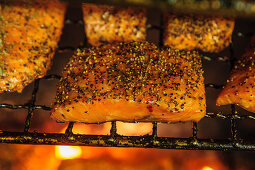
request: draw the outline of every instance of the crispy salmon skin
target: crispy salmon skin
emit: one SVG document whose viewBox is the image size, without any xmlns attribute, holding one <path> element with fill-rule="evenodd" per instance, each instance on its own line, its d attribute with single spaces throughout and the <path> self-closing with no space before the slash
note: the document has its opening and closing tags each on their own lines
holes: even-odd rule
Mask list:
<svg viewBox="0 0 255 170">
<path fill-rule="evenodd" d="M 164 45 L 176 49 L 184 49 L 186 50 L 199 49 L 206 52 L 218 52 L 222 50 L 230 44 L 232 39 L 232 34 L 234 27 L 234 19 L 227 19 L 220 17 L 215 17 L 193 16 L 179 16 L 169 13 L 165 13 L 163 18 L 164 22 Z"/>
<path fill-rule="evenodd" d="M 10 92 L 16 91 L 21 92 L 25 86 L 31 83 L 34 79 L 43 77 L 51 65 L 51 63 L 57 43 L 60 38 L 62 30 L 66 6 L 67 5 L 56 0 L 38 1 L 40 0 L 28 1 L 23 0 L 17 1 L 11 1 L 5 1 L 0 4 L 0 78 L 0 94 L 7 91 Z"/>
<path fill-rule="evenodd" d="M 110 44 L 99 47 L 79 50 L 73 55 L 63 71 L 62 77 L 58 86 L 56 98 L 52 105 L 52 118 L 62 122 L 69 121 L 91 123 L 97 123 L 117 120 L 129 122 L 142 121 L 176 122 L 181 121 L 198 121 L 206 114 L 205 94 L 203 74 L 200 57 L 196 51 L 188 52 L 168 49 L 160 50 L 153 44 L 146 42 L 134 42 L 130 43 Z"/>
<path fill-rule="evenodd" d="M 102 5 L 87 3 L 82 4 L 85 32 L 87 37 L 88 43 L 94 46 L 98 46 L 104 44 L 104 43 L 121 42 L 144 41 L 146 38 L 146 20 L 147 22 L 146 13 L 146 9 L 127 7 L 129 8 L 120 7 L 116 6 Z"/>
<path fill-rule="evenodd" d="M 236 63 L 226 84 L 219 95 L 216 101 L 216 105 L 221 105 L 234 104 L 238 105 L 247 110 L 253 112 L 255 112 L 255 49 L 250 49 L 246 51 Z"/>
</svg>

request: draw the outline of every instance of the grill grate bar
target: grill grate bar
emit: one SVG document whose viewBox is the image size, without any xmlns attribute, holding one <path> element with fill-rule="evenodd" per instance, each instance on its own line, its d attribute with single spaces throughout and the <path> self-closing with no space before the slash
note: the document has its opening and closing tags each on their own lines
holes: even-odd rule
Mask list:
<svg viewBox="0 0 255 170">
<path fill-rule="evenodd" d="M 15 109 L 27 109 L 30 107 L 27 105 L 15 105 L 5 104 L 1 104 L 0 107 L 1 108 Z"/>
<path fill-rule="evenodd" d="M 234 114 L 236 115 L 229 114 L 225 115 L 221 113 L 216 113 L 218 114 L 214 113 L 208 113 L 204 116 L 208 118 L 213 118 L 228 119 L 238 119 L 236 120 L 240 119 L 238 120 L 250 119 L 255 120 L 255 116 L 247 115 L 242 115 Z"/>
<path fill-rule="evenodd" d="M 112 147 L 132 147 L 147 148 L 170 149 L 201 150 L 206 150 L 237 151 L 255 151 L 254 141 L 246 141 L 245 143 L 241 142 L 234 147 L 232 141 L 227 139 L 218 140 L 216 139 L 199 139 L 195 140 L 192 138 L 181 138 L 159 137 L 155 138 L 151 135 L 139 136 L 124 136 L 116 135 L 118 136 L 102 135 L 88 135 L 72 134 L 68 135 L 60 133 L 32 133 L 12 132 L 0 132 L 0 142 L 3 143 L 28 144 L 61 145 L 70 145 L 89 146 Z"/>
<path fill-rule="evenodd" d="M 235 108 L 235 106 L 233 103 L 231 106 L 231 110 L 232 114 L 230 115 L 232 115 L 231 120 L 231 131 L 232 139 L 234 143 L 234 145 L 237 141 L 237 130 L 238 132 L 237 127 L 237 119 L 234 118 L 238 115 L 238 114 Z"/>
<path fill-rule="evenodd" d="M 111 123 L 111 127 L 110 134 L 112 137 L 117 136 L 117 128 L 116 121 L 112 121 Z"/>
<path fill-rule="evenodd" d="M 28 105 L 28 113 L 26 118 L 24 132 L 28 132 L 28 131 L 30 127 L 32 114 L 33 114 L 34 106 L 35 105 L 37 92 L 39 88 L 39 85 L 40 79 L 36 79 L 34 84 L 34 88 L 32 94 L 32 96 L 31 100 Z"/>
<path fill-rule="evenodd" d="M 234 104 L 231 104 L 231 117 L 230 121 L 231 125 L 231 135 L 233 143 L 233 146 L 236 147 L 237 143 L 237 119 L 234 118 L 239 115 L 238 114 L 237 112 Z M 233 43 L 231 43 L 230 46 L 230 72 L 233 69 L 236 59 L 234 55 L 234 50 Z"/>
<path fill-rule="evenodd" d="M 16 109 L 27 109 L 29 108 L 29 105 L 16 105 L 4 104 L 0 104 L 0 108 Z M 50 111 L 51 109 L 52 108 L 47 106 L 41 105 L 33 105 L 33 106 L 31 105 L 30 107 L 34 109 L 32 110 L 40 109 Z"/>
<path fill-rule="evenodd" d="M 238 143 L 237 134 L 237 119 L 234 117 L 238 116 L 238 112 L 237 112 L 234 104 L 231 104 L 231 116 L 230 120 L 231 126 L 231 138 L 233 145 L 233 147 L 237 147 Z M 230 72 L 233 69 L 236 59 L 234 55 L 234 50 L 233 43 L 231 43 L 230 46 Z"/>
<path fill-rule="evenodd" d="M 153 137 L 157 137 L 157 128 L 158 130 L 157 122 L 153 122 L 152 135 Z"/>
<path fill-rule="evenodd" d="M 197 140 L 198 126 L 197 122 L 193 122 L 193 129 L 192 127 L 193 133 L 193 137 L 196 141 Z"/>
<path fill-rule="evenodd" d="M 70 135 L 74 133 L 72 131 L 74 124 L 74 122 L 69 122 L 68 126 L 65 132 L 66 135 Z"/>
</svg>

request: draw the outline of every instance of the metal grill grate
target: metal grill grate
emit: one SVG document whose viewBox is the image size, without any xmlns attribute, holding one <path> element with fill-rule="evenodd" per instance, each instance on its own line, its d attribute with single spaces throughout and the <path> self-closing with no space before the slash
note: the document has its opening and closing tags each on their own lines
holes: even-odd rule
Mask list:
<svg viewBox="0 0 255 170">
<path fill-rule="evenodd" d="M 43 133 L 29 132 L 32 115 L 35 110 L 42 110 L 49 111 L 52 109 L 48 106 L 42 105 L 36 105 L 36 98 L 39 87 L 40 81 L 44 79 L 49 81 L 53 79 L 60 79 L 60 75 L 48 75 L 40 79 L 35 80 L 32 94 L 30 102 L 28 104 L 20 105 L 0 104 L 0 108 L 17 109 L 27 109 L 27 116 L 24 125 L 24 132 L 18 132 L 0 131 L 0 143 L 25 144 L 36 144 L 59 145 L 78 145 L 93 146 L 116 147 L 131 147 L 150 148 L 173 149 L 202 150 L 220 150 L 224 151 L 228 150 L 232 150 L 255 151 L 255 141 L 251 141 L 247 139 L 238 139 L 238 133 L 237 122 L 240 120 L 247 120 L 245 119 L 255 120 L 255 116 L 247 115 L 239 115 L 236 109 L 235 105 L 231 105 L 231 114 L 211 113 L 206 114 L 205 118 L 216 119 L 227 119 L 231 124 L 231 132 L 232 136 L 231 139 L 202 139 L 198 138 L 198 123 L 193 122 L 193 129 L 192 127 L 193 134 L 190 138 L 185 138 L 159 137 L 157 133 L 158 126 L 157 122 L 153 122 L 152 135 L 138 136 L 124 136 L 117 134 L 116 120 L 112 122 L 112 126 L 110 131 L 110 135 L 98 135 L 76 134 L 71 133 L 75 122 L 70 122 L 65 132 L 66 133 Z M 216 60 L 224 62 L 229 62 L 232 67 L 234 62 L 233 47 L 230 45 L 230 58 L 226 60 L 221 58 L 211 58 L 204 55 L 203 60 L 214 61 Z M 217 85 L 213 83 L 209 83 L 204 86 L 210 88 L 220 89 L 223 85 Z M 68 50 L 75 50 L 75 47 L 60 47 L 57 52 L 62 52 Z M 158 26 L 148 26 L 148 29 L 156 29 L 160 31 L 160 39 L 162 39 L 162 28 Z M 74 24 L 82 24 L 82 21 L 74 22 L 69 20 L 65 23 Z M 159 44 L 163 44 L 161 40 Z"/>
<path fill-rule="evenodd" d="M 195 122 L 193 122 L 193 136 L 189 138 L 180 138 L 158 137 L 157 134 L 157 122 L 153 122 L 152 135 L 138 136 L 122 136 L 117 134 L 116 121 L 112 121 L 112 126 L 110 131 L 110 135 L 83 135 L 73 134 L 72 129 L 75 122 L 70 122 L 64 134 L 58 133 L 34 133 L 29 132 L 30 125 L 32 114 L 34 110 L 39 109 L 49 111 L 51 108 L 47 106 L 39 105 L 35 104 L 36 100 L 36 96 L 39 86 L 40 81 L 41 79 L 37 79 L 34 84 L 34 87 L 31 99 L 31 102 L 25 105 L 17 105 L 1 104 L 0 108 L 17 109 L 27 109 L 27 115 L 25 125 L 24 132 L 10 132 L 4 131 L 0 132 L 0 142 L 3 143 L 28 144 L 38 144 L 61 145 L 75 145 L 98 146 L 130 147 L 156 148 L 173 149 L 190 149 L 213 150 L 248 150 L 255 151 L 255 144 L 250 141 L 241 140 L 237 138 L 238 130 L 236 125 L 238 120 L 249 119 L 255 120 L 255 117 L 247 115 L 245 116 L 240 116 L 236 111 L 235 105 L 231 105 L 232 113 L 227 115 L 219 114 L 208 114 L 204 117 L 211 118 L 230 119 L 231 125 L 231 129 L 232 139 L 219 140 L 215 139 L 200 139 L 197 137 L 198 129 L 198 124 Z M 58 79 L 61 77 L 57 75 L 49 75 L 42 78 L 48 80 L 52 79 Z M 220 87 L 213 84 L 206 84 L 207 89 L 209 87 L 217 88 Z"/>
</svg>

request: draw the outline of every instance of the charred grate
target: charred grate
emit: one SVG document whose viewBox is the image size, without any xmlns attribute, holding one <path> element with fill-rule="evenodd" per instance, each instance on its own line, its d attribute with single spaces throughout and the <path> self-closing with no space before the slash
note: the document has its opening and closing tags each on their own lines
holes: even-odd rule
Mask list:
<svg viewBox="0 0 255 170">
<path fill-rule="evenodd" d="M 34 87 L 30 103 L 23 105 L 19 105 L 1 104 L 0 108 L 17 109 L 27 109 L 27 115 L 25 125 L 24 132 L 16 132 L 0 131 L 0 143 L 27 144 L 37 144 L 60 145 L 77 145 L 94 146 L 117 147 L 133 147 L 150 148 L 173 149 L 210 150 L 234 150 L 255 151 L 255 144 L 251 141 L 242 140 L 237 137 L 238 129 L 236 124 L 238 120 L 250 119 L 255 120 L 254 116 L 247 115 L 239 116 L 234 105 L 231 105 L 231 114 L 224 115 L 226 114 L 217 113 L 207 114 L 204 118 L 211 118 L 228 119 L 231 123 L 231 130 L 232 138 L 223 140 L 211 139 L 200 139 L 197 137 L 198 131 L 198 123 L 193 122 L 193 135 L 189 138 L 181 138 L 159 137 L 157 135 L 157 122 L 152 122 L 153 124 L 152 135 L 138 136 L 124 136 L 117 134 L 116 120 L 112 122 L 112 126 L 110 131 L 110 135 L 99 135 L 73 134 L 72 129 L 75 122 L 70 122 L 65 132 L 66 133 L 43 133 L 29 132 L 30 124 L 33 111 L 39 109 L 50 111 L 50 106 L 37 105 L 35 104 L 36 100 L 36 95 L 39 88 L 39 84 L 41 79 L 37 79 L 34 84 Z M 56 75 L 49 75 L 42 78 L 47 80 L 54 79 L 60 79 L 60 76 Z M 206 87 L 219 88 L 220 86 L 212 84 L 206 84 Z"/>
<path fill-rule="evenodd" d="M 20 132 L 0 131 L 0 143 L 23 144 L 56 145 L 72 145 L 89 146 L 112 147 L 130 147 L 149 148 L 172 149 L 199 150 L 210 150 L 233 151 L 235 150 L 240 151 L 255 151 L 255 141 L 245 139 L 241 139 L 238 137 L 239 131 L 237 127 L 237 122 L 240 120 L 255 120 L 255 116 L 247 115 L 239 115 L 235 105 L 231 105 L 231 114 L 215 113 L 210 113 L 206 114 L 205 118 L 216 119 L 224 119 L 229 120 L 231 127 L 231 139 L 215 139 L 211 138 L 207 139 L 202 139 L 198 138 L 198 123 L 193 122 L 192 132 L 192 136 L 188 138 L 159 137 L 157 133 L 158 126 L 157 122 L 152 122 L 153 126 L 151 135 L 137 136 L 125 136 L 117 134 L 117 130 L 116 121 L 113 121 L 111 127 L 109 135 L 97 135 L 77 134 L 73 134 L 72 130 L 75 123 L 70 121 L 65 133 L 45 133 L 29 132 L 32 117 L 34 110 L 41 110 L 50 111 L 51 107 L 43 105 L 36 105 L 36 97 L 39 87 L 40 82 L 43 78 L 45 80 L 60 79 L 60 75 L 47 75 L 45 77 L 35 80 L 31 99 L 29 103 L 22 105 L 0 104 L 0 108 L 15 109 L 27 109 L 27 116 L 24 125 L 24 132 Z M 233 47 L 230 45 L 230 58 L 214 57 L 202 56 L 204 60 L 211 61 L 216 61 L 229 62 L 232 68 L 235 59 L 233 53 Z M 160 40 L 159 45 L 162 45 L 162 26 L 148 25 L 146 29 L 156 29 L 160 31 Z M 209 83 L 204 86 L 207 88 L 221 89 L 223 85 L 218 85 L 213 83 Z M 59 47 L 57 52 L 72 51 L 76 49 L 75 47 Z M 66 24 L 83 24 L 83 21 L 76 21 L 66 20 Z M 238 36 L 243 36 L 243 33 L 238 33 Z"/>
</svg>

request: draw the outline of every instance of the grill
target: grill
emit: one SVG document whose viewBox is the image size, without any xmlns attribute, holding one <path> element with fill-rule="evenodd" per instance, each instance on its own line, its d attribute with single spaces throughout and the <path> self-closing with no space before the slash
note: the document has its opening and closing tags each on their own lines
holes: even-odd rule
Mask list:
<svg viewBox="0 0 255 170">
<path fill-rule="evenodd" d="M 76 145 L 108 147 L 130 147 L 149 148 L 172 149 L 199 150 L 211 150 L 232 151 L 236 150 L 249 151 L 255 151 L 255 143 L 254 139 L 243 138 L 242 140 L 239 136 L 240 134 L 238 127 L 238 122 L 240 121 L 255 120 L 255 116 L 248 112 L 244 115 L 241 115 L 235 105 L 231 105 L 230 111 L 226 113 L 207 113 L 204 119 L 220 119 L 227 120 L 231 127 L 231 138 L 221 139 L 209 138 L 203 139 L 198 137 L 198 127 L 199 123 L 193 122 L 192 134 L 193 135 L 187 138 L 169 137 L 159 137 L 157 132 L 158 130 L 158 122 L 153 122 L 152 135 L 136 136 L 125 136 L 117 134 L 116 120 L 111 123 L 110 135 L 98 135 L 78 134 L 74 134 L 72 130 L 75 123 L 71 121 L 64 133 L 44 133 L 30 132 L 31 119 L 35 110 L 39 110 L 50 111 L 51 108 L 48 106 L 36 104 L 37 96 L 41 79 L 42 80 L 51 81 L 56 79 L 59 80 L 60 76 L 55 74 L 51 74 L 39 79 L 35 80 L 33 89 L 30 101 L 28 103 L 21 105 L 14 105 L 3 103 L 0 104 L 0 109 L 27 109 L 27 116 L 24 125 L 24 131 L 22 132 L 0 131 L 0 143 L 25 144 L 56 145 Z M 233 44 L 235 43 L 235 39 L 233 36 L 233 43 L 226 50 L 229 54 L 229 58 L 217 57 L 217 54 L 211 54 L 215 56 L 209 57 L 210 54 L 202 53 L 203 61 L 210 62 L 221 62 L 230 64 L 230 68 L 232 68 L 235 60 L 234 49 Z M 159 32 L 159 45 L 162 45 L 162 26 L 154 25 L 147 25 L 148 30 L 155 30 Z M 62 53 L 66 51 L 74 51 L 77 47 L 61 46 L 57 50 L 57 52 Z M 205 84 L 206 89 L 219 89 L 223 86 L 213 82 Z M 250 36 L 252 34 L 245 32 L 240 32 L 236 29 L 233 35 L 240 38 Z M 83 24 L 82 20 L 74 20 L 66 19 L 66 24 Z M 230 5 L 225 9 L 229 10 L 234 7 Z M 82 47 L 86 46 L 85 42 Z M 208 95 L 207 99 L 211 97 Z"/>
</svg>

